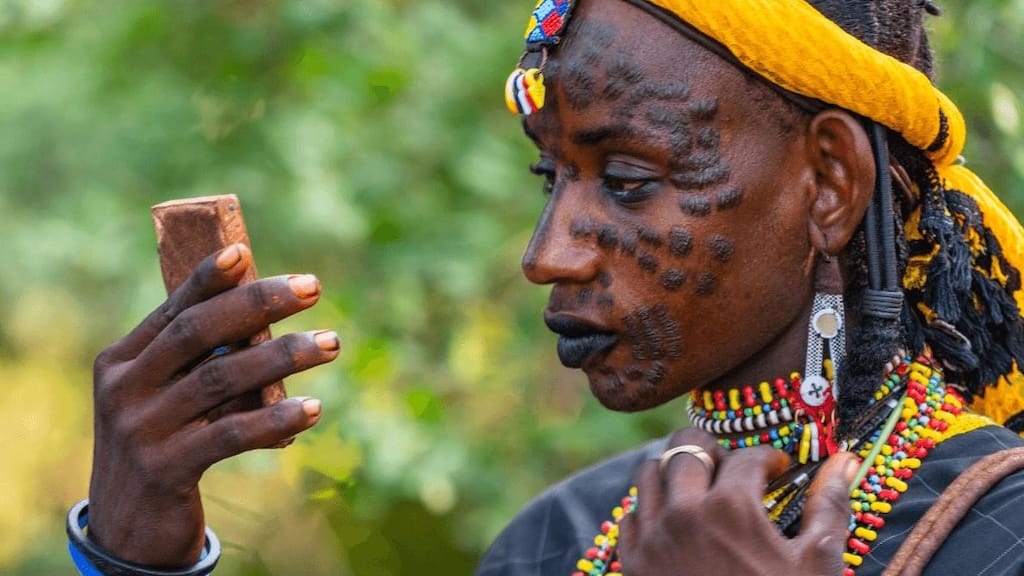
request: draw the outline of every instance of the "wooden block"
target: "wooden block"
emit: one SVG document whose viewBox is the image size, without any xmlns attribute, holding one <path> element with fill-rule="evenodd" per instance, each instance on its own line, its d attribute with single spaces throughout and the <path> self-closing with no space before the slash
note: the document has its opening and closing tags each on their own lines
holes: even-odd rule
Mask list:
<svg viewBox="0 0 1024 576">
<path fill-rule="evenodd" d="M 225 247 L 237 243 L 244 243 L 251 248 L 239 201 L 235 194 L 175 200 L 152 206 L 152 214 L 156 231 L 161 268 L 168 295 L 182 284 L 203 259 Z M 287 397 L 283 382 L 280 381 L 225 405 L 210 415 L 211 420 L 233 411 L 250 410 L 279 402 Z M 265 329 L 245 342 L 237 344 L 233 348 L 254 345 L 271 340 L 270 329 Z M 253 265 L 239 283 L 243 284 L 255 281 L 258 277 Z"/>
</svg>

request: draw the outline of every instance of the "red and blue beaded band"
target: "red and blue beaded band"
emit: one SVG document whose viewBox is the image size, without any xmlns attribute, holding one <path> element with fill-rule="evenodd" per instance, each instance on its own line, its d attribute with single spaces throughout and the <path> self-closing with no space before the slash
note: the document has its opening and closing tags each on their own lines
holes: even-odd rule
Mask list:
<svg viewBox="0 0 1024 576">
<path fill-rule="evenodd" d="M 517 66 L 506 82 L 505 93 L 506 104 L 511 112 L 521 115 L 530 115 L 543 108 L 546 97 L 543 69 L 546 62 L 548 49 L 560 43 L 563 35 L 569 24 L 575 5 L 575 0 L 540 0 L 532 13 L 525 33 L 526 49 Z M 539 64 L 525 69 L 524 63 L 531 54 L 539 54 Z"/>
</svg>

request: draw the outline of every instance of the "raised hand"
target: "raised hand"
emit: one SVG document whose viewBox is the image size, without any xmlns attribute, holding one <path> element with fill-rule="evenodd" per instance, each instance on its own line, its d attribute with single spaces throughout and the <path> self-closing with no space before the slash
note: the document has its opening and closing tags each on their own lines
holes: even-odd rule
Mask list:
<svg viewBox="0 0 1024 576">
<path fill-rule="evenodd" d="M 320 281 L 309 275 L 272 277 L 241 286 L 236 285 L 252 262 L 250 250 L 238 243 L 204 260 L 188 280 L 126 337 L 102 351 L 94 365 L 94 459 L 90 489 L 89 538 L 121 559 L 156 567 L 178 567 L 196 563 L 204 543 L 204 515 L 197 482 L 205 470 L 214 463 L 248 450 L 273 446 L 313 426 L 321 416 L 320 402 L 310 398 L 292 398 L 271 406 L 210 419 L 207 413 L 228 401 L 293 374 L 336 359 L 340 347 L 336 333 L 328 331 L 289 334 L 250 348 L 204 361 L 215 348 L 244 340 L 268 325 L 314 305 L 320 297 Z"/>
<path fill-rule="evenodd" d="M 702 447 L 708 458 L 682 453 L 669 460 L 663 471 L 656 460 L 645 464 L 637 474 L 636 483 L 639 490 L 637 509 L 622 521 L 619 553 L 624 573 L 632 576 L 745 574 L 836 575 L 843 572 L 842 556 L 849 517 L 848 486 L 856 470 L 857 460 L 845 452 L 831 457 L 822 468 L 812 484 L 799 535 L 792 540 L 786 539 L 767 517 L 761 501 L 766 483 L 784 472 L 790 460 L 785 453 L 765 447 L 750 448 L 727 453 L 718 447 L 713 437 L 695 429 L 688 429 L 675 434 L 670 446 L 692 445 Z"/>
</svg>

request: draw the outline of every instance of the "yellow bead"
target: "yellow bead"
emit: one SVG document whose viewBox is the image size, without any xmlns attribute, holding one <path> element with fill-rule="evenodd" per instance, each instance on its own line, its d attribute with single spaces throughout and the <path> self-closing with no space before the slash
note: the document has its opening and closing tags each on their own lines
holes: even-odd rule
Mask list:
<svg viewBox="0 0 1024 576">
<path fill-rule="evenodd" d="M 576 564 L 577 569 L 585 573 L 588 573 L 595 568 L 594 567 L 593 563 L 589 560 L 584 559 L 580 559 Z"/>
<path fill-rule="evenodd" d="M 619 526 L 617 525 L 613 525 L 609 530 L 607 534 L 610 539 L 612 539 L 616 538 L 619 534 Z"/>
<path fill-rule="evenodd" d="M 603 535 L 597 535 L 594 539 L 594 544 L 599 547 L 603 546 L 607 541 L 608 540 L 607 536 Z"/>
<path fill-rule="evenodd" d="M 714 405 L 713 399 L 712 395 L 710 391 L 705 390 L 703 393 L 703 404 L 705 408 L 709 410 L 713 409 Z"/>
<path fill-rule="evenodd" d="M 858 567 L 862 564 L 863 559 L 859 556 L 848 552 L 844 552 L 843 555 L 843 559 L 845 563 L 851 566 Z"/>
<path fill-rule="evenodd" d="M 755 406 L 754 406 L 752 411 L 753 411 L 754 416 L 763 414 L 763 410 L 761 405 L 757 405 Z"/>
<path fill-rule="evenodd" d="M 884 444 L 881 449 L 881 453 L 886 456 L 891 456 L 893 453 L 893 447 L 888 444 Z"/>
<path fill-rule="evenodd" d="M 881 501 L 878 501 L 871 503 L 870 508 L 873 512 L 888 513 L 891 511 L 892 507 L 889 503 Z"/>
<path fill-rule="evenodd" d="M 772 400 L 771 390 L 770 386 L 768 382 L 763 382 L 759 385 L 759 389 L 761 396 L 762 402 L 766 403 L 770 403 Z"/>
<path fill-rule="evenodd" d="M 962 403 L 954 396 L 950 394 L 946 394 L 944 398 L 944 403 L 948 404 L 956 408 L 962 408 Z"/>
<path fill-rule="evenodd" d="M 885 457 L 880 455 L 877 455 L 874 460 L 874 465 L 877 467 L 881 467 L 885 465 Z"/>
<path fill-rule="evenodd" d="M 851 499 L 859 499 L 863 493 L 863 489 L 858 488 L 854 490 L 853 490 L 850 495 Z"/>
<path fill-rule="evenodd" d="M 869 493 L 866 498 L 869 503 L 873 503 L 873 502 L 877 501 L 877 495 L 873 493 Z"/>
<path fill-rule="evenodd" d="M 636 498 L 638 494 L 638 490 L 635 486 L 630 488 L 629 493 L 630 496 Z"/>
<path fill-rule="evenodd" d="M 615 507 L 612 512 L 612 514 L 613 518 L 617 521 L 621 519 L 622 518 L 624 514 L 624 510 L 620 507 Z"/>
<path fill-rule="evenodd" d="M 920 459 L 916 458 L 907 458 L 901 461 L 902 467 L 908 468 L 913 470 L 920 468 L 921 464 Z"/>
<path fill-rule="evenodd" d="M 736 411 L 740 410 L 741 406 L 740 401 L 740 390 L 733 388 L 728 391 L 729 399 L 729 405 L 731 410 Z"/>
<path fill-rule="evenodd" d="M 907 489 L 907 484 L 901 480 L 895 477 L 889 477 L 884 481 L 887 486 L 896 490 L 899 492 L 905 492 Z"/>
<path fill-rule="evenodd" d="M 868 529 L 864 527 L 857 527 L 854 532 L 855 535 L 863 540 L 871 542 L 877 540 L 877 534 L 875 531 Z"/>
</svg>

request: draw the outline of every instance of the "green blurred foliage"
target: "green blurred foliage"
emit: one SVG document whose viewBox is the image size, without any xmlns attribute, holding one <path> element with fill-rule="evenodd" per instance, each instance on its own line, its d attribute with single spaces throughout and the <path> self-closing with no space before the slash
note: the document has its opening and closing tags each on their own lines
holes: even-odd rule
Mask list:
<svg viewBox="0 0 1024 576">
<path fill-rule="evenodd" d="M 62 531 L 62 513 L 87 492 L 91 442 L 90 366 L 95 353 L 127 331 L 163 299 L 148 206 L 172 198 L 232 192 L 241 197 L 263 275 L 313 271 L 327 287 L 322 304 L 276 328 L 277 333 L 330 326 L 344 337 L 344 354 L 336 364 L 289 380 L 291 392 L 324 399 L 324 422 L 285 451 L 250 454 L 215 467 L 203 482 L 210 522 L 226 542 L 221 574 L 467 574 L 494 535 L 529 498 L 573 470 L 685 423 L 680 403 L 639 415 L 609 414 L 590 397 L 583 376 L 560 367 L 539 315 L 547 292 L 522 280 L 517 262 L 542 203 L 539 184 L 525 170 L 535 156 L 501 99 L 502 83 L 519 52 L 529 2 L 330 0 L 239 0 L 111 3 L 94 0 L 0 0 L 0 374 L 5 400 L 0 406 L 0 435 L 7 440 L 0 484 L 0 573 L 69 574 Z M 973 167 L 1020 213 L 1024 207 L 1024 148 L 1021 144 L 1024 81 L 1024 0 L 947 1 L 945 17 L 934 21 L 944 86 L 963 106 L 973 130 L 967 155 Z"/>
</svg>

